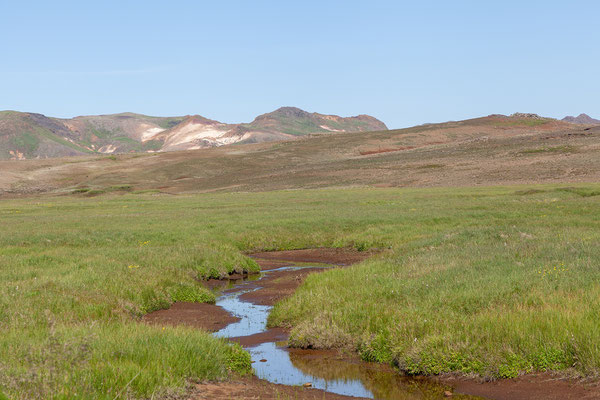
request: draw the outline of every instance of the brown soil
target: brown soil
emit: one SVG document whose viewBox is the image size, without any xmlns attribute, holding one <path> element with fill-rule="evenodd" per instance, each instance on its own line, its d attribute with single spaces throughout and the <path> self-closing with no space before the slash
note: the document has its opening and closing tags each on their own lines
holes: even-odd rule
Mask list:
<svg viewBox="0 0 600 400">
<path fill-rule="evenodd" d="M 323 271 L 323 268 L 313 268 L 307 267 L 300 270 L 290 271 L 287 270 L 270 272 L 267 276 L 263 277 L 257 285 L 261 288 L 239 295 L 241 300 L 261 305 L 273 305 L 282 299 L 291 295 L 310 273 L 319 272 Z"/>
<path fill-rule="evenodd" d="M 327 392 L 317 389 L 273 384 L 254 377 L 240 379 L 241 381 L 216 383 L 205 383 L 197 384 L 189 398 L 196 400 L 227 400 L 231 399 L 252 400 L 284 400 L 291 399 L 314 400 L 360 399 L 358 398 L 339 395 Z"/>
<path fill-rule="evenodd" d="M 272 328 L 264 332 L 248 336 L 236 337 L 228 339 L 235 342 L 240 344 L 245 347 L 250 347 L 258 345 L 263 343 L 274 342 L 279 342 L 286 341 L 289 336 L 289 331 L 284 328 L 276 327 L 278 328 Z"/>
<path fill-rule="evenodd" d="M 220 307 L 211 304 L 201 303 L 193 303 L 182 302 L 173 304 L 168 310 L 160 310 L 144 315 L 142 320 L 148 323 L 163 325 L 186 325 L 212 332 L 217 331 L 232 323 L 239 321 L 239 318 L 233 316 Z"/>
<path fill-rule="evenodd" d="M 527 375 L 513 379 L 507 379 L 490 382 L 478 383 L 471 379 L 450 377 L 448 378 L 440 378 L 441 382 L 452 385 L 457 392 L 480 396 L 491 399 L 500 400 L 528 400 L 533 399 L 556 400 L 585 400 L 600 399 L 600 388 L 597 383 L 583 383 L 579 381 L 563 379 L 552 375 L 549 373 L 540 373 Z"/>
<path fill-rule="evenodd" d="M 308 249 L 281 251 L 265 252 L 250 254 L 257 262 L 263 271 L 267 271 L 297 263 L 318 263 L 332 265 L 344 266 L 360 262 L 373 255 L 374 251 L 360 251 L 350 248 L 318 248 L 316 249 Z M 297 288 L 309 274 L 323 271 L 323 268 L 312 268 L 308 266 L 299 270 L 290 271 L 286 270 L 271 272 L 256 284 L 261 287 L 257 290 L 242 294 L 239 299 L 260 305 L 272 305 L 286 297 L 292 295 Z"/>
</svg>

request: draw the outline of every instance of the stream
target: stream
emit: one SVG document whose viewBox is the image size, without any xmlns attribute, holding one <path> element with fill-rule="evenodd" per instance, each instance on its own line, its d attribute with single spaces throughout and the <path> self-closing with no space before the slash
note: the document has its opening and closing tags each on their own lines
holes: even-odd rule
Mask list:
<svg viewBox="0 0 600 400">
<path fill-rule="evenodd" d="M 251 356 L 256 376 L 272 383 L 299 386 L 310 383 L 312 387 L 337 394 L 356 397 L 387 400 L 424 399 L 445 399 L 444 391 L 453 391 L 452 387 L 438 383 L 426 378 L 410 378 L 401 376 L 389 366 L 361 361 L 354 358 L 344 358 L 334 351 L 300 350 L 287 348 L 287 342 L 266 342 L 246 347 Z M 240 300 L 240 295 L 260 288 L 260 279 L 275 271 L 296 270 L 304 267 L 283 267 L 270 270 L 231 284 L 218 295 L 216 304 L 240 319 L 238 322 L 232 323 L 213 334 L 218 337 L 229 338 L 249 336 L 267 331 L 267 318 L 272 307 Z M 480 399 L 480 397 L 471 396 L 454 393 L 452 399 Z"/>
</svg>

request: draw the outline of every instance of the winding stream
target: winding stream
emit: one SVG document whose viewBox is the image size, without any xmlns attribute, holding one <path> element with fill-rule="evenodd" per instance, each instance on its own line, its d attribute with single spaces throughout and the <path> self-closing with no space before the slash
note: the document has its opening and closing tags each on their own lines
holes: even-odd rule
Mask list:
<svg viewBox="0 0 600 400">
<path fill-rule="evenodd" d="M 315 388 L 338 394 L 357 397 L 388 400 L 409 399 L 444 399 L 444 391 L 453 391 L 451 387 L 442 385 L 425 378 L 409 378 L 403 377 L 389 367 L 374 363 L 369 363 L 340 357 L 336 352 L 287 349 L 287 342 L 265 342 L 245 349 L 251 354 L 255 374 L 260 378 L 273 383 L 288 385 L 302 385 L 309 383 Z M 260 288 L 260 279 L 273 271 L 296 270 L 304 267 L 283 267 L 264 272 L 257 276 L 234 284 L 219 295 L 216 304 L 240 319 L 213 334 L 219 337 L 230 338 L 248 336 L 267 331 L 267 317 L 272 307 L 254 304 L 240 299 L 240 295 Z M 476 399 L 480 397 L 455 394 L 451 398 L 458 399 Z"/>
</svg>

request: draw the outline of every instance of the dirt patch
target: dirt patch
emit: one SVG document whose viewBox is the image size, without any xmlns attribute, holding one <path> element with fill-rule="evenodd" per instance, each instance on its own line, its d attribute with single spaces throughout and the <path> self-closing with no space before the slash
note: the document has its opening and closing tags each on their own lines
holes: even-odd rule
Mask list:
<svg viewBox="0 0 600 400">
<path fill-rule="evenodd" d="M 256 259 L 257 258 L 253 256 L 255 255 L 250 255 L 250 256 L 255 258 L 255 260 L 260 265 L 261 269 L 261 271 L 266 271 L 283 267 L 292 266 L 296 265 L 293 262 L 289 261 L 282 261 L 267 259 Z M 265 254 L 263 253 L 258 253 L 261 254 Z"/>
<path fill-rule="evenodd" d="M 238 283 L 246 279 L 254 277 L 259 277 L 261 273 L 255 273 L 251 274 L 245 273 L 242 274 L 238 273 L 233 273 L 221 279 L 211 278 L 207 280 L 201 281 L 204 286 L 211 290 L 216 289 L 225 289 L 228 285 Z"/>
<path fill-rule="evenodd" d="M 228 339 L 235 342 L 236 342 L 245 347 L 252 347 L 263 343 L 272 342 L 280 342 L 288 340 L 289 335 L 289 331 L 284 328 L 276 327 L 263 332 L 252 335 L 239 337 L 235 337 Z"/>
<path fill-rule="evenodd" d="M 451 385 L 455 388 L 455 391 L 497 400 L 528 400 L 533 399 L 556 400 L 573 400 L 577 399 L 585 400 L 600 399 L 600 387 L 597 383 L 593 384 L 587 384 L 574 380 L 561 379 L 548 373 L 526 375 L 513 379 L 507 379 L 490 382 L 479 383 L 473 380 L 462 378 L 448 377 L 450 378 L 439 378 L 440 382 Z"/>
<path fill-rule="evenodd" d="M 317 248 L 315 249 L 308 249 L 281 251 L 263 252 L 250 254 L 251 257 L 255 258 L 262 268 L 264 261 L 272 261 L 307 262 L 313 262 L 336 265 L 350 265 L 364 260 L 373 255 L 376 251 L 359 251 L 352 248 Z"/>
<path fill-rule="evenodd" d="M 259 289 L 242 294 L 239 298 L 244 301 L 260 305 L 273 305 L 284 298 L 293 294 L 298 287 L 310 273 L 318 272 L 322 272 L 325 268 L 313 268 L 308 267 L 298 270 L 291 270 L 273 271 L 261 279 L 256 285 L 260 287 Z M 260 260 L 256 260 L 258 261 L 260 265 Z"/>
<path fill-rule="evenodd" d="M 314 400 L 325 400 L 358 399 L 357 397 L 351 397 L 334 394 L 317 389 L 273 384 L 259 379 L 255 377 L 245 378 L 240 381 L 216 383 L 205 383 L 197 384 L 189 397 L 190 399 L 199 400 L 223 400 L 228 399 L 255 400 L 282 400 L 291 399 Z"/>
<path fill-rule="evenodd" d="M 203 303 L 195 303 L 182 302 L 175 303 L 168 309 L 155 311 L 143 316 L 142 320 L 148 323 L 162 325 L 186 325 L 212 332 L 218 331 L 231 323 L 239 321 L 239 318 L 233 316 L 223 309 L 215 305 Z"/>
</svg>

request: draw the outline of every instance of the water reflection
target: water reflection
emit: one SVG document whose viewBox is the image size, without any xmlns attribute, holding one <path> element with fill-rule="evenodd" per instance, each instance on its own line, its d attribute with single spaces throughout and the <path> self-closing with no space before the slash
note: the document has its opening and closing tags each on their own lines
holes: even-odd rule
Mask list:
<svg viewBox="0 0 600 400">
<path fill-rule="evenodd" d="M 275 343 L 264 343 L 249 350 L 252 358 L 255 374 L 260 378 L 275 383 L 289 385 L 302 385 L 306 383 L 311 383 L 312 387 L 339 394 L 358 397 L 375 398 L 369 390 L 365 388 L 360 380 L 345 377 L 340 375 L 337 379 L 326 379 L 318 377 L 309 373 L 305 373 L 300 369 L 296 368 L 290 358 L 290 354 Z M 266 362 L 261 362 L 260 359 L 266 359 Z"/>
<path fill-rule="evenodd" d="M 238 296 L 249 291 L 243 291 L 220 298 L 215 304 L 222 307 L 236 317 L 240 318 L 240 321 L 230 324 L 213 335 L 220 337 L 230 337 L 247 336 L 265 331 L 269 312 L 271 308 L 270 306 L 257 305 L 247 302 L 240 301 Z"/>
<path fill-rule="evenodd" d="M 438 399 L 444 399 L 444 391 L 452 391 L 452 387 L 443 385 L 426 378 L 402 377 L 389 366 L 373 363 L 363 362 L 359 360 L 340 357 L 338 353 L 330 351 L 314 351 L 292 350 L 287 351 L 291 364 L 304 375 L 318 377 L 327 381 L 335 381 L 346 380 L 361 383 L 365 390 L 371 393 L 371 398 L 387 400 L 401 400 L 417 399 L 421 400 Z M 481 397 L 453 394 L 452 399 L 479 399 Z"/>
<path fill-rule="evenodd" d="M 255 372 L 258 377 L 273 383 L 289 385 L 302 385 L 310 382 L 313 387 L 341 395 L 388 400 L 422 400 L 445 399 L 444 391 L 452 389 L 425 378 L 404 378 L 389 367 L 378 364 L 362 362 L 358 360 L 341 358 L 336 352 L 297 350 L 288 350 L 285 343 L 273 343 L 269 342 L 247 349 L 251 355 Z M 252 304 L 239 299 L 240 295 L 259 288 L 255 281 L 265 276 L 261 274 L 237 282 L 230 288 L 226 288 L 218 298 L 216 304 L 241 319 L 213 334 L 220 337 L 235 337 L 252 335 L 266 331 L 267 317 L 272 307 Z M 455 394 L 452 399 L 478 399 L 479 397 Z M 283 267 L 271 271 L 294 270 L 302 267 Z"/>
</svg>

